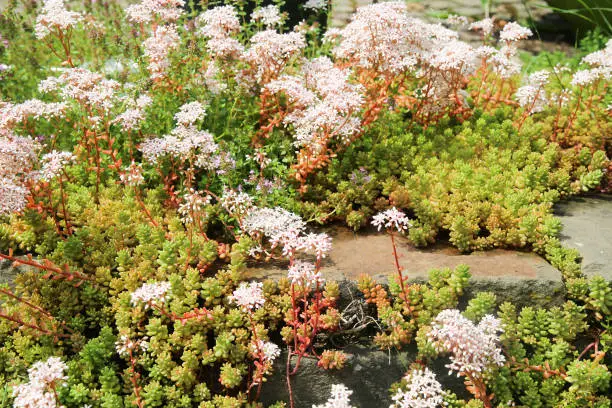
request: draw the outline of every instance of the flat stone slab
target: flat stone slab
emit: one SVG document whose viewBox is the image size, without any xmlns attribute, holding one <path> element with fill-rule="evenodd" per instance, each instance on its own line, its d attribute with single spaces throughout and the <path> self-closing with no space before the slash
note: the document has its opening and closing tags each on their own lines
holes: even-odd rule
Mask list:
<svg viewBox="0 0 612 408">
<path fill-rule="evenodd" d="M 428 248 L 415 248 L 405 237 L 396 237 L 400 263 L 406 276 L 412 281 L 422 282 L 428 279 L 428 272 L 432 269 L 449 268 L 453 269 L 460 264 L 469 265 L 472 278 L 468 293 L 486 290 L 496 292 L 499 301 L 510 300 L 519 304 L 538 304 L 543 306 L 559 303 L 564 293 L 561 273 L 542 258 L 533 253 L 499 249 L 462 254 L 456 249 L 448 245 L 439 244 Z M 327 231 L 333 237 L 332 250 L 329 256 L 324 260 L 321 272 L 326 279 L 341 282 L 356 282 L 361 274 L 371 275 L 378 283 L 387 284 L 390 276 L 396 274 L 390 237 L 385 233 L 355 233 L 343 227 L 337 227 Z M 287 275 L 287 263 L 267 263 L 251 265 L 246 272 L 246 279 L 278 279 Z"/>
<path fill-rule="evenodd" d="M 612 195 L 606 194 L 596 194 L 582 197 L 575 197 L 559 203 L 555 207 L 555 214 L 562 220 L 563 228 L 560 238 L 562 243 L 567 246 L 578 250 L 583 258 L 583 272 L 588 276 L 601 275 L 609 281 L 612 280 Z"/>
<path fill-rule="evenodd" d="M 533 279 L 556 281 L 560 280 L 560 273 L 542 258 L 532 253 L 500 249 L 473 252 L 469 254 L 463 254 L 452 247 L 440 244 L 425 249 L 415 248 L 405 237 L 396 237 L 399 259 L 406 275 L 413 279 L 427 279 L 429 270 L 444 267 L 454 268 L 462 263 L 468 265 L 474 278 L 479 279 L 512 279 L 516 280 Z M 322 272 L 328 279 L 356 281 L 361 274 L 368 274 L 383 283 L 395 270 L 390 237 L 384 233 L 362 233 L 356 234 L 344 228 L 337 228 L 329 232 L 333 239 L 331 255 L 323 262 Z M 264 264 L 249 268 L 249 275 L 263 277 L 278 278 L 286 274 L 285 264 Z"/>
</svg>

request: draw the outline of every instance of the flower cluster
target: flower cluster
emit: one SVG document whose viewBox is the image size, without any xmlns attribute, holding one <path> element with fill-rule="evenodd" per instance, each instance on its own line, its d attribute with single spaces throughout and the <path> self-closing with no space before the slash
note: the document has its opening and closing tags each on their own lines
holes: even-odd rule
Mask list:
<svg viewBox="0 0 612 408">
<path fill-rule="evenodd" d="M 584 70 L 580 70 L 575 73 L 572 79 L 572 85 L 582 87 L 587 86 L 601 79 L 610 80 L 612 77 L 612 39 L 607 42 L 607 43 L 604 49 L 591 53 L 583 58 L 582 62 L 591 66 L 592 68 Z"/>
<path fill-rule="evenodd" d="M 147 340 L 143 339 L 136 341 L 132 340 L 125 334 L 120 336 L 119 340 L 117 340 L 115 344 L 115 348 L 118 354 L 123 357 L 129 356 L 132 352 L 138 349 L 145 351 L 149 348 L 149 344 Z"/>
<path fill-rule="evenodd" d="M 211 200 L 211 196 L 203 196 L 201 192 L 191 189 L 183 195 L 183 199 L 178 209 L 178 212 L 181 216 L 181 220 L 186 224 L 191 224 L 195 222 L 194 217 L 201 213 L 203 209 L 206 205 L 210 204 Z"/>
<path fill-rule="evenodd" d="M 0 177 L 0 216 L 2 215 L 20 212 L 26 207 L 27 202 L 27 198 L 29 195 L 29 190 L 23 186 L 16 183 L 9 179 L 4 177 Z"/>
<path fill-rule="evenodd" d="M 282 18 L 279 10 L 277 6 L 272 4 L 267 6 L 256 9 L 251 15 L 251 19 L 255 21 L 259 21 L 268 28 L 272 28 L 282 23 Z"/>
<path fill-rule="evenodd" d="M 142 0 L 141 3 L 128 6 L 125 10 L 130 21 L 138 23 L 150 23 L 157 19 L 162 22 L 172 22 L 177 20 L 183 13 L 182 7 L 186 4 L 184 0 Z"/>
<path fill-rule="evenodd" d="M 37 16 L 35 30 L 35 34 L 38 39 L 43 39 L 56 30 L 65 31 L 71 29 L 83 20 L 81 13 L 68 11 L 65 7 L 64 0 L 45 0 L 41 13 Z"/>
<path fill-rule="evenodd" d="M 263 360 L 266 362 L 272 363 L 280 355 L 281 351 L 278 345 L 274 343 L 261 340 L 257 340 L 256 342 L 251 344 L 251 353 L 256 356 L 261 353 Z"/>
<path fill-rule="evenodd" d="M 140 185 L 144 183 L 144 177 L 142 174 L 142 165 L 133 161 L 132 162 L 123 173 L 120 174 L 120 178 L 121 182 L 127 186 L 135 187 Z"/>
<path fill-rule="evenodd" d="M 93 72 L 83 68 L 71 68 L 66 70 L 58 77 L 50 77 L 42 81 L 39 85 L 39 90 L 44 93 L 54 92 L 58 91 L 64 101 L 75 100 L 86 106 L 93 108 L 100 111 L 108 112 L 120 99 L 116 92 L 122 87 L 117 81 L 104 78 L 101 74 Z"/>
<path fill-rule="evenodd" d="M 294 284 L 300 284 L 308 287 L 323 283 L 324 279 L 322 278 L 321 273 L 316 271 L 316 266 L 312 263 L 296 260 L 293 264 L 289 266 L 288 273 L 288 277 L 290 281 Z"/>
<path fill-rule="evenodd" d="M 63 151 L 53 151 L 42 156 L 41 160 L 42 164 L 41 171 L 37 174 L 37 178 L 41 180 L 49 181 L 59 176 L 66 165 L 73 163 L 77 159 L 72 153 Z"/>
<path fill-rule="evenodd" d="M 264 84 L 275 78 L 280 74 L 291 57 L 297 55 L 300 51 L 306 47 L 306 42 L 302 33 L 292 32 L 282 34 L 270 29 L 256 33 L 250 40 L 251 46 L 243 53 L 243 59 L 253 67 L 254 71 L 254 77 L 257 82 Z"/>
<path fill-rule="evenodd" d="M 457 309 L 448 309 L 439 313 L 432 325 L 432 329 L 427 335 L 439 352 L 449 352 L 451 361 L 447 366 L 451 370 L 456 372 L 460 375 L 469 375 L 473 377 L 480 377 L 489 370 L 496 366 L 502 366 L 505 358 L 499 345 L 499 338 L 498 333 L 502 331 L 501 321 L 490 315 L 485 315 L 478 325 L 466 318 Z"/>
<path fill-rule="evenodd" d="M 313 405 L 313 408 L 355 408 L 350 405 L 350 396 L 352 395 L 353 391 L 349 389 L 343 384 L 333 384 L 331 391 L 331 396 L 325 404 L 317 405 Z"/>
<path fill-rule="evenodd" d="M 58 357 L 51 357 L 44 362 L 36 362 L 28 371 L 29 382 L 14 387 L 13 392 L 14 399 L 13 406 L 16 408 L 57 408 L 57 402 L 55 388 L 68 378 L 63 372 L 68 368 L 64 362 Z"/>
<path fill-rule="evenodd" d="M 409 220 L 404 213 L 398 210 L 394 207 L 389 209 L 381 212 L 377 214 L 373 217 L 372 224 L 380 231 L 383 227 L 388 230 L 397 230 L 398 232 L 402 232 L 408 229 L 411 225 Z"/>
<path fill-rule="evenodd" d="M 157 28 L 143 43 L 145 56 L 149 59 L 149 69 L 152 80 L 157 80 L 165 77 L 170 64 L 169 55 L 172 51 L 177 49 L 180 43 L 180 37 L 178 33 L 176 25 L 172 24 L 168 24 Z"/>
<path fill-rule="evenodd" d="M 48 103 L 35 99 L 30 99 L 18 104 L 4 103 L 0 102 L 0 133 L 9 129 L 14 128 L 17 124 L 26 122 L 28 118 L 36 120 L 40 118 L 49 119 L 53 117 L 63 117 L 66 109 L 66 103 Z"/>
<path fill-rule="evenodd" d="M 304 9 L 309 9 L 315 11 L 319 11 L 324 9 L 328 6 L 327 5 L 328 0 L 307 0 L 303 5 Z"/>
<path fill-rule="evenodd" d="M 143 302 L 146 309 L 152 306 L 162 306 L 167 300 L 171 286 L 170 282 L 157 282 L 155 283 L 145 283 L 131 294 L 131 304 L 135 306 Z"/>
<path fill-rule="evenodd" d="M 199 102 L 195 101 L 195 102 L 188 103 L 181 106 L 179 112 L 176 113 L 174 117 L 177 123 L 183 126 L 187 126 L 195 124 L 198 121 L 203 119 L 206 114 L 204 106 Z"/>
<path fill-rule="evenodd" d="M 254 208 L 253 197 L 246 193 L 226 188 L 223 193 L 220 202 L 223 208 L 229 213 L 237 218 L 241 218 Z"/>
<path fill-rule="evenodd" d="M 142 152 L 145 159 L 152 164 L 156 164 L 162 157 L 168 156 L 185 161 L 189 159 L 194 159 L 195 165 L 202 168 L 209 169 L 215 169 L 224 164 L 223 156 L 221 161 L 213 161 L 213 155 L 218 152 L 218 146 L 215 142 L 213 136 L 209 132 L 197 129 L 193 123 L 203 117 L 205 113 L 203 106 L 199 102 L 194 102 L 182 106 L 180 111 L 176 114 L 175 118 L 179 123 L 177 127 L 171 131 L 171 134 L 160 138 L 155 138 L 147 140 L 140 145 L 139 150 Z"/>
<path fill-rule="evenodd" d="M 293 108 L 285 118 L 284 123 L 292 126 L 295 132 L 294 143 L 297 147 L 306 147 L 314 154 L 325 153 L 325 147 L 330 141 L 330 134 L 344 142 L 348 141 L 350 137 L 359 131 L 361 122 L 357 115 L 363 103 L 363 87 L 349 83 L 350 71 L 335 67 L 332 61 L 326 57 L 320 57 L 304 63 L 301 76 L 283 76 L 277 80 L 271 82 L 265 87 L 274 93 L 282 92 L 286 94 Z"/>
<path fill-rule="evenodd" d="M 515 96 L 518 101 L 520 106 L 524 108 L 528 114 L 531 114 L 543 111 L 548 104 L 548 98 L 544 86 L 548 83 L 549 71 L 538 71 L 529 75 L 528 83 L 525 85 L 517 89 Z"/>
<path fill-rule="evenodd" d="M 236 39 L 231 36 L 241 31 L 241 25 L 235 8 L 229 4 L 225 6 L 220 6 L 207 10 L 198 17 L 198 22 L 201 26 L 198 32 L 199 35 L 208 38 L 207 48 L 214 58 L 226 58 L 231 57 L 235 58 L 241 55 L 244 49 L 243 45 Z"/>
<path fill-rule="evenodd" d="M 121 125 L 123 131 L 138 130 L 145 117 L 145 110 L 152 102 L 152 98 L 145 94 L 140 96 L 134 101 L 128 101 L 128 108 L 122 113 L 117 116 L 111 123 L 117 123 Z"/>
<path fill-rule="evenodd" d="M 8 133 L 7 136 L 0 136 L 0 215 L 9 214 L 16 212 L 20 212 L 26 207 L 29 190 L 26 186 L 26 182 L 35 175 L 32 170 L 38 159 L 38 153 L 41 147 L 37 142 L 30 138 Z"/>
<path fill-rule="evenodd" d="M 394 402 L 389 408 L 438 408 L 444 406 L 443 390 L 441 385 L 437 380 L 434 373 L 427 368 L 420 370 L 414 370 L 406 375 L 404 378 L 408 385 L 403 389 L 399 389 L 392 398 Z"/>
<path fill-rule="evenodd" d="M 255 311 L 264 305 L 265 301 L 263 290 L 263 284 L 258 282 L 252 282 L 250 283 L 242 282 L 229 298 L 234 303 L 239 306 L 243 310 L 249 312 Z"/>
</svg>

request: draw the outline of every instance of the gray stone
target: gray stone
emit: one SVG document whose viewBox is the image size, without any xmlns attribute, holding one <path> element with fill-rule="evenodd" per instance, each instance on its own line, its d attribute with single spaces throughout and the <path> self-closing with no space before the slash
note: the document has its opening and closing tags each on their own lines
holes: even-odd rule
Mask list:
<svg viewBox="0 0 612 408">
<path fill-rule="evenodd" d="M 314 404 L 324 404 L 330 393 L 332 384 L 343 384 L 353 391 L 351 399 L 355 406 L 376 408 L 381 407 L 388 407 L 391 403 L 389 387 L 403 377 L 416 357 L 416 349 L 413 345 L 401 351 L 393 350 L 384 351 L 363 345 L 353 344 L 342 349 L 348 356 L 345 368 L 341 370 L 324 370 L 316 366 L 316 360 L 309 358 L 302 359 L 297 374 L 291 377 L 291 387 L 296 408 L 310 408 Z M 261 401 L 266 405 L 280 400 L 288 402 L 289 398 L 286 377 L 286 362 L 287 356 L 286 352 L 276 360 L 274 373 L 262 387 Z M 436 360 L 429 366 L 437 375 L 438 379 L 446 389 L 454 392 L 463 397 L 467 396 L 462 380 L 453 375 L 448 376 L 448 369 L 443 366 L 449 362 L 445 359 L 441 358 Z M 293 357 L 291 361 L 294 365 L 297 358 Z"/>
<path fill-rule="evenodd" d="M 400 237 L 397 242 L 400 263 L 404 269 L 404 274 L 414 281 L 421 282 L 427 280 L 429 270 L 437 268 L 454 268 L 461 264 L 469 265 L 472 276 L 469 293 L 486 290 L 495 292 L 500 300 L 510 300 L 520 305 L 533 304 L 542 306 L 557 304 L 562 301 L 564 292 L 560 272 L 542 258 L 532 253 L 499 249 L 463 254 L 448 245 L 438 244 L 429 248 L 421 249 L 413 247 L 406 238 Z M 383 233 L 363 233 L 355 234 L 346 228 L 335 228 L 328 231 L 333 239 L 333 247 L 329 257 L 325 259 L 322 269 L 323 276 L 327 279 L 347 283 L 356 281 L 361 274 L 368 274 L 380 283 L 387 284 L 389 276 L 395 273 L 390 237 Z M 254 265 L 247 270 L 247 278 L 260 279 L 276 279 L 286 275 L 286 264 L 272 264 Z"/>
<path fill-rule="evenodd" d="M 583 272 L 588 276 L 601 275 L 608 280 L 612 280 L 612 195 L 598 194 L 582 197 L 574 197 L 555 205 L 555 213 L 561 220 L 563 228 L 560 238 L 562 243 L 567 246 L 578 250 L 582 255 Z"/>
<path fill-rule="evenodd" d="M 17 269 L 12 266 L 12 262 L 5 260 L 0 260 L 0 285 L 8 283 L 8 284 L 12 283 L 15 277 L 19 272 Z"/>
</svg>

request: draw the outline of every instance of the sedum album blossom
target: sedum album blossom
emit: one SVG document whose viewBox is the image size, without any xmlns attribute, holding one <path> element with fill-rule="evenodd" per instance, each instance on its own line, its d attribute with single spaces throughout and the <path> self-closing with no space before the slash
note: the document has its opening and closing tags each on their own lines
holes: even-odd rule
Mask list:
<svg viewBox="0 0 612 408">
<path fill-rule="evenodd" d="M 272 4 L 256 9 L 251 15 L 251 19 L 260 22 L 268 28 L 273 28 L 278 25 L 282 23 L 282 18 L 278 6 Z"/>
<path fill-rule="evenodd" d="M 324 280 L 321 276 L 320 272 L 317 272 L 314 264 L 307 262 L 296 260 L 293 264 L 289 266 L 288 273 L 288 277 L 290 281 L 294 284 L 303 284 L 306 286 L 313 286 L 324 282 Z"/>
<path fill-rule="evenodd" d="M 134 187 L 144 184 L 145 180 L 142 171 L 142 164 L 132 161 L 130 165 L 120 174 L 120 179 L 123 184 L 127 186 Z"/>
<path fill-rule="evenodd" d="M 188 103 L 181 106 L 179 111 L 175 114 L 174 118 L 178 124 L 185 126 L 193 125 L 198 121 L 203 119 L 206 114 L 205 107 L 199 102 L 195 101 L 195 102 Z"/>
<path fill-rule="evenodd" d="M 13 407 L 18 408 L 58 408 L 56 387 L 64 382 L 68 378 L 63 372 L 69 368 L 59 357 L 51 357 L 43 362 L 38 362 L 28 369 L 28 382 L 14 387 L 13 393 L 14 398 Z"/>
<path fill-rule="evenodd" d="M 411 225 L 409 220 L 404 213 L 398 210 L 394 207 L 379 213 L 374 216 L 371 224 L 378 228 L 379 232 L 383 228 L 397 231 L 402 232 L 408 229 Z"/>
<path fill-rule="evenodd" d="M 427 368 L 420 370 L 414 370 L 403 377 L 408 384 L 406 388 L 399 389 L 396 394 L 392 397 L 393 403 L 389 408 L 439 408 L 445 405 L 444 398 L 444 392 L 441 385 L 437 380 L 434 373 Z"/>
<path fill-rule="evenodd" d="M 308 0 L 304 3 L 303 8 L 308 9 L 315 11 L 319 11 L 325 9 L 327 6 L 327 0 Z"/>
<path fill-rule="evenodd" d="M 331 391 L 331 396 L 325 404 L 317 405 L 313 405 L 313 408 L 354 408 L 350 403 L 350 396 L 352 395 L 353 391 L 349 389 L 343 384 L 333 384 Z"/>
<path fill-rule="evenodd" d="M 178 33 L 177 26 L 173 24 L 168 24 L 157 28 L 143 43 L 144 49 L 144 55 L 148 58 L 149 62 L 148 68 L 152 79 L 159 79 L 165 77 L 170 65 L 169 54 L 180 46 L 180 37 Z"/>
<path fill-rule="evenodd" d="M 179 204 L 178 212 L 181 216 L 181 220 L 186 224 L 190 224 L 194 223 L 194 215 L 201 213 L 205 206 L 211 203 L 211 197 L 207 195 L 203 196 L 201 192 L 197 191 L 192 188 L 182 196 L 183 199 L 180 205 Z"/>
<path fill-rule="evenodd" d="M 240 307 L 243 311 L 252 312 L 262 307 L 265 302 L 263 291 L 263 284 L 259 282 L 249 282 L 251 283 L 242 282 L 229 298 L 234 303 Z"/>
<path fill-rule="evenodd" d="M 53 151 L 42 156 L 41 160 L 42 166 L 37 178 L 42 180 L 49 181 L 60 175 L 64 167 L 74 162 L 76 158 L 72 153 L 63 151 Z"/>
<path fill-rule="evenodd" d="M 125 10 L 129 20 L 136 23 L 151 23 L 157 19 L 162 22 L 174 22 L 184 13 L 182 8 L 185 4 L 184 0 L 143 0 L 138 4 L 129 5 Z"/>
<path fill-rule="evenodd" d="M 83 17 L 81 13 L 69 11 L 65 8 L 64 0 L 45 0 L 43 5 L 41 14 L 39 14 L 36 20 L 35 30 L 35 34 L 38 39 L 43 39 L 56 30 L 65 31 L 71 29 L 83 20 Z"/>
<path fill-rule="evenodd" d="M 27 198 L 30 193 L 28 189 L 21 185 L 17 184 L 11 180 L 5 177 L 0 177 L 0 216 L 21 212 L 26 208 L 27 202 Z"/>
<path fill-rule="evenodd" d="M 508 43 L 523 40 L 533 35 L 532 31 L 528 28 L 522 26 L 515 22 L 508 22 L 504 27 L 500 33 L 500 40 Z"/>
<path fill-rule="evenodd" d="M 162 306 L 167 300 L 171 286 L 170 282 L 158 282 L 154 283 L 145 283 L 131 294 L 131 304 L 136 307 L 139 303 L 144 303 L 145 310 L 146 309 L 152 306 Z"/>
<path fill-rule="evenodd" d="M 261 340 L 257 340 L 256 343 L 251 343 L 251 351 L 255 356 L 261 352 L 264 361 L 271 363 L 279 357 L 281 352 L 279 346 L 274 343 Z"/>
<path fill-rule="evenodd" d="M 503 365 L 505 358 L 499 345 L 499 333 L 503 331 L 500 320 L 490 315 L 486 315 L 477 326 L 455 309 L 448 309 L 439 313 L 432 324 L 432 330 L 428 333 L 428 337 L 433 343 L 438 352 L 447 352 L 451 354 L 450 358 L 451 363 L 446 366 L 459 375 L 467 374 L 474 377 L 480 377 L 493 367 Z"/>
</svg>

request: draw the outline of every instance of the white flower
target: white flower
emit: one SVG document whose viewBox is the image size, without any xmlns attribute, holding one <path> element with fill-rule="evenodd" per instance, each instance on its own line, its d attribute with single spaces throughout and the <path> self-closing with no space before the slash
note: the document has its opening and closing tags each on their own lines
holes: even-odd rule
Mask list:
<svg viewBox="0 0 612 408">
<path fill-rule="evenodd" d="M 514 42 L 525 39 L 533 35 L 532 31 L 528 28 L 522 26 L 515 22 L 511 22 L 506 24 L 500 33 L 500 40 L 507 42 Z"/>
<path fill-rule="evenodd" d="M 251 15 L 251 18 L 256 21 L 261 21 L 266 27 L 271 28 L 276 26 L 280 24 L 282 20 L 279 9 L 276 5 L 272 4 L 267 6 L 256 9 Z"/>
<path fill-rule="evenodd" d="M 132 352 L 139 348 L 143 351 L 149 350 L 149 343 L 145 340 L 147 338 L 135 341 L 130 339 L 127 335 L 121 335 L 118 341 L 116 341 L 115 346 L 117 353 L 121 356 L 129 356 L 130 352 Z"/>
<path fill-rule="evenodd" d="M 441 385 L 437 380 L 434 373 L 427 368 L 423 370 L 414 370 L 404 377 L 408 384 L 407 388 L 398 390 L 392 398 L 394 402 L 389 408 L 438 408 L 444 406 L 443 390 Z"/>
<path fill-rule="evenodd" d="M 178 212 L 181 216 L 181 220 L 186 224 L 191 224 L 195 221 L 193 217 L 199 215 L 203 209 L 206 205 L 210 204 L 211 198 L 209 195 L 203 196 L 201 192 L 196 191 L 192 188 L 187 192 L 183 195 L 183 199 L 178 209 Z"/>
<path fill-rule="evenodd" d="M 252 282 L 250 283 L 242 282 L 229 298 L 234 303 L 239 306 L 245 311 L 253 311 L 263 306 L 265 302 L 263 291 L 263 284 L 258 282 Z"/>
<path fill-rule="evenodd" d="M 158 79 L 164 77 L 170 65 L 169 56 L 170 52 L 178 48 L 180 44 L 180 37 L 175 24 L 168 24 L 157 28 L 143 43 L 144 49 L 144 55 L 148 57 L 149 61 L 149 69 L 152 79 Z"/>
<path fill-rule="evenodd" d="M 449 369 L 458 373 L 468 373 L 473 376 L 480 377 L 485 372 L 496 366 L 502 366 L 505 360 L 499 345 L 499 338 L 498 333 L 502 331 L 501 321 L 490 315 L 485 316 L 478 325 L 463 316 L 458 310 L 448 309 L 439 313 L 432 324 L 432 330 L 428 333 L 428 337 L 433 343 L 438 352 L 449 352 L 451 363 L 447 365 Z"/>
<path fill-rule="evenodd" d="M 130 165 L 125 171 L 120 174 L 120 178 L 121 182 L 127 186 L 135 187 L 144 183 L 144 178 L 142 174 L 142 168 L 141 164 L 137 164 L 133 160 Z"/>
<path fill-rule="evenodd" d="M 44 155 L 41 160 L 43 165 L 38 178 L 42 180 L 49 181 L 55 178 L 60 175 L 64 167 L 69 164 L 74 162 L 76 158 L 72 153 L 63 151 L 53 151 Z"/>
<path fill-rule="evenodd" d="M 235 8 L 229 4 L 225 6 L 220 6 L 207 10 L 198 17 L 198 22 L 203 25 L 199 31 L 200 35 L 211 38 L 225 38 L 232 34 L 238 33 L 242 27 Z"/>
<path fill-rule="evenodd" d="M 319 11 L 327 7 L 327 0 L 307 0 L 305 4 L 304 2 L 303 8 L 308 9 L 315 11 Z"/>
<path fill-rule="evenodd" d="M 43 39 L 52 32 L 58 29 L 62 31 L 65 31 L 72 28 L 84 19 L 81 13 L 68 11 L 65 7 L 63 0 L 45 0 L 41 14 L 39 14 L 36 20 L 35 34 L 38 39 Z"/>
<path fill-rule="evenodd" d="M 2 215 L 20 212 L 24 210 L 27 204 L 27 198 L 29 195 L 29 189 L 17 184 L 5 177 L 0 177 L 0 216 Z"/>
<path fill-rule="evenodd" d="M 325 281 L 321 276 L 320 272 L 316 272 L 315 264 L 310 263 L 297 260 L 288 268 L 288 277 L 293 284 L 303 284 L 309 287 L 314 285 L 323 283 Z"/>
<path fill-rule="evenodd" d="M 179 112 L 175 114 L 174 119 L 180 124 L 186 126 L 191 125 L 200 120 L 203 119 L 206 113 L 204 106 L 199 102 L 194 102 L 188 103 L 181 106 Z"/>
<path fill-rule="evenodd" d="M 272 363 L 281 353 L 279 346 L 274 343 L 261 340 L 258 340 L 256 344 L 254 343 L 251 344 L 251 351 L 256 355 L 261 351 L 264 361 Z"/>
<path fill-rule="evenodd" d="M 29 379 L 28 383 L 22 384 L 14 387 L 13 392 L 14 399 L 13 408 L 57 408 L 56 392 L 54 391 L 62 382 L 68 378 L 63 372 L 69 368 L 59 357 L 52 357 L 43 362 L 38 362 L 28 369 L 28 375 Z"/>
<path fill-rule="evenodd" d="M 394 207 L 377 214 L 373 217 L 372 224 L 377 227 L 379 231 L 383 228 L 390 229 L 394 229 L 400 232 L 404 231 L 410 227 L 411 225 L 408 218 L 405 215 L 405 214 L 398 210 Z"/>
<path fill-rule="evenodd" d="M 472 30 L 478 31 L 482 31 L 483 36 L 488 36 L 492 34 L 493 33 L 494 25 L 494 19 L 492 18 L 489 18 L 474 22 L 469 25 L 469 29 Z"/>
<path fill-rule="evenodd" d="M 148 308 L 152 305 L 160 306 L 166 302 L 171 285 L 170 282 L 158 282 L 154 283 L 145 283 L 131 294 L 131 303 L 134 307 L 142 302 L 146 310 Z"/>
<path fill-rule="evenodd" d="M 349 397 L 354 392 L 342 384 L 332 384 L 331 396 L 325 404 L 319 405 L 313 405 L 313 408 L 355 408 L 350 405 Z"/>
</svg>

